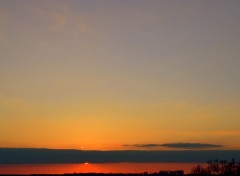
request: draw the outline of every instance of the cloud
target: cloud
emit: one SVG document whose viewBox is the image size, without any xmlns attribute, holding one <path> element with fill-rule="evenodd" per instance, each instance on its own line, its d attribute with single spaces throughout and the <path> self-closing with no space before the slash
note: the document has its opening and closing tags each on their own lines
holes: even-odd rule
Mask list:
<svg viewBox="0 0 240 176">
<path fill-rule="evenodd" d="M 49 15 L 51 17 L 54 24 L 52 25 L 56 28 L 57 28 L 65 26 L 67 22 L 67 17 L 65 15 L 58 13 L 53 13 Z"/>
<path fill-rule="evenodd" d="M 206 148 L 211 148 L 222 147 L 222 145 L 212 144 L 196 143 L 171 143 L 167 144 L 162 144 L 161 146 L 165 147 L 174 148 L 181 148 L 188 149 L 192 149 L 197 148 L 195 149 Z"/>
<path fill-rule="evenodd" d="M 68 18 L 65 12 L 62 11 L 56 8 L 54 10 L 50 9 L 47 9 L 39 7 L 35 5 L 33 5 L 28 7 L 28 10 L 42 19 L 42 20 L 50 22 L 50 28 L 53 29 L 61 28 L 65 26 L 66 26 L 67 22 L 68 22 Z"/>
<path fill-rule="evenodd" d="M 162 147 L 183 149 L 199 149 L 214 148 L 223 147 L 222 145 L 214 144 L 197 143 L 168 143 L 164 144 L 140 144 L 126 145 L 122 145 L 125 147 L 129 147 L 146 148 L 153 148 Z"/>
<path fill-rule="evenodd" d="M 92 30 L 86 21 L 82 17 L 81 13 L 72 9 L 64 4 L 51 2 L 50 1 L 46 4 L 48 8 L 34 4 L 31 5 L 27 7 L 27 10 L 34 14 L 35 18 L 38 18 L 39 21 L 44 21 L 48 23 L 48 28 L 51 30 L 55 31 L 61 29 L 66 28 L 74 30 L 78 32 L 88 32 L 92 31 Z"/>
<path fill-rule="evenodd" d="M 139 147 L 142 148 L 140 147 L 145 148 L 149 148 L 156 147 L 160 147 L 163 145 L 159 144 L 134 144 L 132 145 L 123 145 L 127 147 L 127 146 L 132 147 Z"/>
</svg>

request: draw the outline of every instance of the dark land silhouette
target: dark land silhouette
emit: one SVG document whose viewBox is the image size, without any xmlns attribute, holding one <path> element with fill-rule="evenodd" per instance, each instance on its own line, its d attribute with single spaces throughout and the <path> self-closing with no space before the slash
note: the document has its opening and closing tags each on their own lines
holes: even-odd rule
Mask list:
<svg viewBox="0 0 240 176">
<path fill-rule="evenodd" d="M 161 171 L 163 172 L 155 173 L 131 173 L 127 174 L 119 173 L 110 173 L 106 174 L 102 173 L 77 173 L 67 174 L 69 173 L 63 174 L 32 174 L 28 175 L 29 176 L 31 175 L 32 176 L 184 176 L 184 175 L 183 171 Z M 16 175 L 13 176 L 27 176 L 27 175 L 21 175 L 18 174 Z M 191 176 L 193 175 L 189 174 L 187 175 Z"/>
<path fill-rule="evenodd" d="M 240 162 L 236 162 L 233 158 L 231 161 L 223 160 L 211 160 L 207 162 L 208 164 L 207 166 L 197 165 L 193 168 L 190 174 L 184 174 L 184 170 L 168 171 L 162 171 L 151 173 L 146 172 L 142 173 L 127 173 L 129 174 L 123 173 L 75 173 L 55 174 L 16 174 L 14 175 L 23 176 L 29 175 L 34 176 L 240 176 Z"/>
</svg>

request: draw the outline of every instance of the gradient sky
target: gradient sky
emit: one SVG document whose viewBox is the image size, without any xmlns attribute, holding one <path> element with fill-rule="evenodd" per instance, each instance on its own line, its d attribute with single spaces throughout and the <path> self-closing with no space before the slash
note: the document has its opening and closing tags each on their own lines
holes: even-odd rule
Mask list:
<svg viewBox="0 0 240 176">
<path fill-rule="evenodd" d="M 240 9 L 240 0 L 187 0 L 183 1 L 171 0 L 84 0 L 80 1 L 74 0 L 23 0 L 0 0 L 0 147 L 31 147 L 66 148 L 107 150 L 112 149 L 128 149 L 130 145 L 139 144 L 158 144 L 183 142 L 215 144 L 223 145 L 225 149 L 240 149 Z"/>
</svg>

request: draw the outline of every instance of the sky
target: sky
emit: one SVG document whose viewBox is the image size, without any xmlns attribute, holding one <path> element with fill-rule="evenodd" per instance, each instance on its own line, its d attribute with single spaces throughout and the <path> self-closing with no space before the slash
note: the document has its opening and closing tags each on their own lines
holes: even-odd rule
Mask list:
<svg viewBox="0 0 240 176">
<path fill-rule="evenodd" d="M 53 0 L 49 1 L 26 0 L 22 1 L 14 0 L 0 0 L 0 147 L 58 148 L 90 150 L 171 149 L 201 148 L 240 149 L 240 37 L 240 1 L 234 0 L 203 0 L 199 1 L 187 0 L 183 1 L 171 0 L 121 0 L 117 1 L 109 0 Z"/>
</svg>

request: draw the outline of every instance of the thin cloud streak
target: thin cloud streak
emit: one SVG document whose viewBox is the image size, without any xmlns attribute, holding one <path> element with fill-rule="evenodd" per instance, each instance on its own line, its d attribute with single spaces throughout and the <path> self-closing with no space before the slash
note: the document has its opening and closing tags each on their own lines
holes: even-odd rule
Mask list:
<svg viewBox="0 0 240 176">
<path fill-rule="evenodd" d="M 163 147 L 179 149 L 199 149 L 216 148 L 223 147 L 222 145 L 214 144 L 197 143 L 168 143 L 164 144 L 140 144 L 126 145 L 122 145 L 125 147 L 129 147 L 146 148 L 152 148 Z"/>
<path fill-rule="evenodd" d="M 92 31 L 91 27 L 89 25 L 86 21 L 87 20 L 82 19 L 81 15 L 78 13 L 77 13 L 69 7 L 62 4 L 59 4 L 51 3 L 48 5 L 52 7 L 52 10 L 46 9 L 42 7 L 38 7 L 36 4 L 32 4 L 32 5 L 27 7 L 27 10 L 34 14 L 36 18 L 40 17 L 43 20 L 48 21 L 50 24 L 50 26 L 48 26 L 50 30 L 56 30 L 61 29 L 67 27 L 67 28 L 71 27 L 79 32 L 88 32 Z"/>
<path fill-rule="evenodd" d="M 169 144 L 162 144 L 161 146 L 172 148 L 179 148 L 188 149 L 192 149 L 196 148 L 197 149 L 210 148 L 214 148 L 223 147 L 222 145 L 212 144 L 195 143 L 171 143 Z"/>
</svg>

